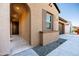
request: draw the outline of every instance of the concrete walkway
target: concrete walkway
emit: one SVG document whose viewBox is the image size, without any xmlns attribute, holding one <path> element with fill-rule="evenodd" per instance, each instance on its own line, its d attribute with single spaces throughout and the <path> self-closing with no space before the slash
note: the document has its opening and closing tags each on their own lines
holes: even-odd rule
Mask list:
<svg viewBox="0 0 79 59">
<path fill-rule="evenodd" d="M 49 56 L 79 56 L 79 35 L 75 35 L 67 34 L 63 34 L 65 35 L 60 35 L 60 39 L 61 38 L 68 40 L 62 44 L 54 50 L 52 51 L 48 54 L 46 55 Z M 40 56 L 32 49 L 27 49 L 29 50 L 25 50 L 22 52 L 18 53 L 12 56 Z"/>
<path fill-rule="evenodd" d="M 63 34 L 58 37 L 61 38 L 68 40 L 72 39 L 76 39 L 79 38 L 79 35 L 73 34 Z"/>
<path fill-rule="evenodd" d="M 47 55 L 48 56 L 79 56 L 79 35 L 72 35 L 66 34 L 64 35 L 60 35 L 60 39 L 61 38 L 67 39 L 68 40 L 57 48 Z"/>
<path fill-rule="evenodd" d="M 38 56 L 38 54 L 32 49 L 27 49 L 29 50 L 25 50 L 19 53 L 12 55 L 15 56 Z"/>
<path fill-rule="evenodd" d="M 49 53 L 55 49 L 59 46 L 66 41 L 68 41 L 64 39 L 60 39 L 56 41 L 44 46 L 37 46 L 27 50 L 27 49 L 13 55 L 14 56 L 45 56 Z"/>
</svg>

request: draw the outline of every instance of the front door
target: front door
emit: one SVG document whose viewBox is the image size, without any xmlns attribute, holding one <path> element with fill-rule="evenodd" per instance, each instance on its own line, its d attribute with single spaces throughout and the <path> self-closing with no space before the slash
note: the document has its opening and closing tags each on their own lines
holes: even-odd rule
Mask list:
<svg viewBox="0 0 79 59">
<path fill-rule="evenodd" d="M 12 35 L 18 35 L 19 33 L 19 22 L 12 22 Z"/>
</svg>

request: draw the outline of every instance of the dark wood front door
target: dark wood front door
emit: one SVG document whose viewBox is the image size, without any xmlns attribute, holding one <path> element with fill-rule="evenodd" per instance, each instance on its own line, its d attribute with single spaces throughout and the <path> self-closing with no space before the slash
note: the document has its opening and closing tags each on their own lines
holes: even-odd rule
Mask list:
<svg viewBox="0 0 79 59">
<path fill-rule="evenodd" d="M 59 34 L 64 34 L 64 24 L 59 22 Z"/>
<path fill-rule="evenodd" d="M 12 22 L 12 34 L 14 35 L 18 35 L 19 33 L 19 22 Z"/>
</svg>

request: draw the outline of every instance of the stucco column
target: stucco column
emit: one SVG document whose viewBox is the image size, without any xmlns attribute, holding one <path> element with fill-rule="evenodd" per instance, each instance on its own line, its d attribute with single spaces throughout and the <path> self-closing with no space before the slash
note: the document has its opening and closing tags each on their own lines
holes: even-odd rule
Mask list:
<svg viewBox="0 0 79 59">
<path fill-rule="evenodd" d="M 10 4 L 6 3 L 0 3 L 0 55 L 6 55 L 10 53 Z"/>
<path fill-rule="evenodd" d="M 68 21 L 65 25 L 65 32 L 66 34 L 70 34 L 72 30 L 72 25 L 70 21 Z"/>
</svg>

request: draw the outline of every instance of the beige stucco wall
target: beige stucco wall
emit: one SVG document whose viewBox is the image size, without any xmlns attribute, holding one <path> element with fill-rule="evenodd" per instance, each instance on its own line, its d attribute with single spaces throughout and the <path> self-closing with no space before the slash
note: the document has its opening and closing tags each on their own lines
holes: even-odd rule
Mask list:
<svg viewBox="0 0 79 59">
<path fill-rule="evenodd" d="M 30 38 L 30 10 L 29 12 L 28 8 L 23 8 L 23 10 L 21 18 L 19 18 L 19 35 L 25 40 L 27 41 L 25 42 L 29 42 Z"/>
<path fill-rule="evenodd" d="M 43 44 L 41 45 L 47 45 L 45 44 L 51 43 L 57 40 L 58 40 L 59 32 L 58 31 L 56 32 L 57 31 L 53 31 L 48 33 L 43 33 Z"/>
<path fill-rule="evenodd" d="M 5 55 L 10 53 L 10 8 L 9 4 L 5 3 L 1 3 L 3 4 L 0 4 L 0 55 Z"/>
<path fill-rule="evenodd" d="M 53 14 L 53 26 L 54 30 L 56 30 L 57 32 L 58 28 L 58 12 L 54 5 L 52 3 L 52 7 L 49 6 L 49 3 L 38 3 L 34 4 L 30 3 L 27 5 L 29 5 L 31 12 L 31 45 L 39 45 L 40 44 L 39 31 L 43 31 L 42 28 L 42 9 L 43 9 Z M 52 36 L 54 35 L 50 35 Z M 52 37 L 52 38 L 53 38 L 54 37 Z M 50 38 L 49 37 L 49 39 L 50 39 Z"/>
<path fill-rule="evenodd" d="M 30 37 L 26 36 L 28 32 L 28 35 L 30 35 L 30 33 L 29 32 L 31 32 L 31 41 L 31 45 L 35 46 L 40 44 L 39 32 L 42 31 L 43 31 L 42 28 L 42 9 L 44 9 L 53 14 L 53 29 L 54 31 L 58 31 L 58 12 L 54 5 L 52 3 L 52 7 L 50 7 L 48 3 L 39 3 L 35 4 L 31 3 L 28 3 L 28 5 L 30 9 L 31 13 L 30 17 L 31 19 L 30 23 L 32 23 L 29 25 L 28 26 L 29 22 L 28 24 L 29 20 L 25 20 L 30 18 L 26 18 L 22 19 L 24 18 L 20 19 L 25 21 L 22 21 L 21 26 L 23 27 L 20 27 L 20 28 L 22 32 L 21 34 L 24 36 L 22 37 L 28 40 L 29 38 Z M 10 53 L 10 3 L 6 3 L 4 4 L 0 4 L 0 55 L 5 55 Z M 58 36 L 58 32 L 52 32 L 50 33 L 44 34 L 44 38 L 43 36 L 44 40 L 44 42 L 46 45 L 49 40 L 49 44 L 51 40 L 54 41 L 58 39 L 56 37 Z M 31 31 L 28 30 L 30 30 L 29 28 L 30 26 L 31 25 L 31 30 Z M 25 16 L 24 17 L 27 15 L 25 14 L 24 13 Z M 54 39 L 55 38 L 57 39 Z"/>
</svg>

